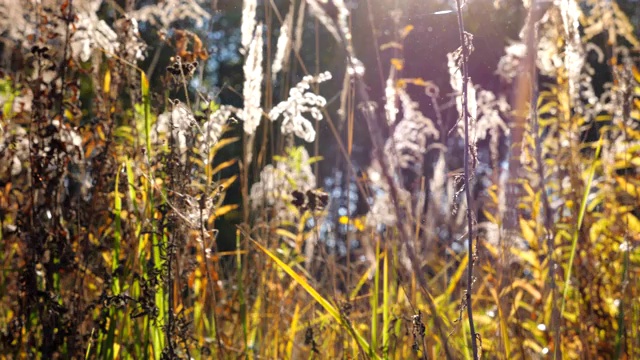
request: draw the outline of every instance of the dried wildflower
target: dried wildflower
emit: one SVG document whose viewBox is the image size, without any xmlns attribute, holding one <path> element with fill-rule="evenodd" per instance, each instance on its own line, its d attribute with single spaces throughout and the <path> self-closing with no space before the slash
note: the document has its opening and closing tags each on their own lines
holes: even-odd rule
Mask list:
<svg viewBox="0 0 640 360">
<path fill-rule="evenodd" d="M 426 330 L 426 326 L 424 324 L 422 320 L 421 312 L 419 310 L 418 313 L 412 316 L 412 334 L 414 341 L 412 347 L 413 351 L 418 351 L 425 335 Z"/>
<path fill-rule="evenodd" d="M 65 124 L 61 124 L 60 120 L 54 119 L 51 123 L 50 131 L 52 131 L 52 136 L 44 137 L 44 141 L 38 156 L 43 157 L 47 157 L 53 147 L 60 149 L 69 154 L 78 154 L 77 158 L 82 159 L 84 154 L 82 150 L 82 137 L 78 134 L 76 130 Z M 36 138 L 32 140 L 37 143 L 40 140 Z"/>
<path fill-rule="evenodd" d="M 184 205 L 182 211 L 184 214 L 184 219 L 187 223 L 188 227 L 195 230 L 199 230 L 204 227 L 211 214 L 214 209 L 214 198 L 203 194 L 199 199 L 188 195 L 184 195 Z"/>
<path fill-rule="evenodd" d="M 305 204 L 305 194 L 302 192 L 298 190 L 294 190 L 291 194 L 293 197 L 292 204 L 298 208 L 301 209 L 306 209 Z"/>
<path fill-rule="evenodd" d="M 179 56 L 173 59 L 172 64 L 165 69 L 171 74 L 173 78 L 175 83 L 182 83 L 183 81 L 191 79 L 195 73 L 198 65 L 198 61 L 188 62 L 182 62 Z"/>
<path fill-rule="evenodd" d="M 308 112 L 314 120 L 322 120 L 323 118 L 320 108 L 326 105 L 326 100 L 323 96 L 314 94 L 310 92 L 306 92 L 310 87 L 310 83 L 320 83 L 331 79 L 331 75 L 328 71 L 316 77 L 312 76 L 306 76 L 294 87 L 290 90 L 288 99 L 277 104 L 269 113 L 269 118 L 273 121 L 277 120 L 280 116 L 284 117 L 281 127 L 282 134 L 290 134 L 292 133 L 310 143 L 315 140 L 316 133 L 312 123 L 302 115 Z"/>
<path fill-rule="evenodd" d="M 329 197 L 327 193 L 317 190 L 308 190 L 304 193 L 298 190 L 294 190 L 291 195 L 294 199 L 290 202 L 300 210 L 304 211 L 308 210 L 313 211 L 320 211 L 325 209 L 329 201 Z"/>
<path fill-rule="evenodd" d="M 308 208 L 313 211 L 314 210 L 324 210 L 328 204 L 329 199 L 329 195 L 327 193 L 317 190 L 308 190 L 306 194 L 307 196 Z"/>
<path fill-rule="evenodd" d="M 262 65 L 263 57 L 263 45 L 262 26 L 261 24 L 255 29 L 255 34 L 249 48 L 243 69 L 245 78 L 243 90 L 244 108 L 237 114 L 244 122 L 244 130 L 246 134 L 253 134 L 259 126 L 262 117 L 261 98 L 261 87 L 263 79 L 263 69 Z"/>
</svg>

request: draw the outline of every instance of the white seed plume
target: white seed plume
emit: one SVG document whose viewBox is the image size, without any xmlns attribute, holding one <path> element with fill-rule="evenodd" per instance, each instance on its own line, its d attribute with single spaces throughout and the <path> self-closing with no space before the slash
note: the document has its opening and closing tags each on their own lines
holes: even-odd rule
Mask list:
<svg viewBox="0 0 640 360">
<path fill-rule="evenodd" d="M 263 37 L 262 24 L 259 24 L 256 29 L 255 34 L 251 42 L 243 69 L 245 78 L 243 91 L 244 107 L 238 114 L 244 121 L 244 130 L 246 134 L 253 134 L 259 125 L 262 117 L 261 100 L 261 87 L 263 79 L 263 69 L 262 65 L 263 59 Z"/>
<path fill-rule="evenodd" d="M 244 0 L 243 5 L 242 17 L 241 34 L 241 43 L 242 47 L 241 52 L 245 54 L 251 43 L 254 37 L 254 32 L 256 28 L 257 24 L 256 20 L 257 0 Z"/>
<path fill-rule="evenodd" d="M 272 75 L 274 79 L 281 70 L 287 66 L 289 57 L 289 53 L 291 49 L 291 43 L 294 7 L 294 3 L 292 2 L 288 13 L 283 22 L 277 42 L 277 47 L 272 69 Z"/>
<path fill-rule="evenodd" d="M 395 76 L 396 72 L 394 67 L 391 67 L 388 79 L 387 78 L 385 89 L 385 111 L 387 122 L 390 126 L 395 123 L 398 111 L 398 108 L 396 104 L 397 100 L 397 92 L 395 86 Z"/>
</svg>

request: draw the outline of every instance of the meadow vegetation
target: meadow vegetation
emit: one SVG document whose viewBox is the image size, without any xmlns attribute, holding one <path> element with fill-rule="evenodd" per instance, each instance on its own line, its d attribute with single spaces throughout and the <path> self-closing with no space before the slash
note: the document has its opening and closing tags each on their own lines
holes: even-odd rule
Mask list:
<svg viewBox="0 0 640 360">
<path fill-rule="evenodd" d="M 343 0 L 239 1 L 0 0 L 0 358 L 15 359 L 476 359 L 640 359 L 640 41 L 630 19 L 616 1 L 587 0 L 442 2 L 454 5 L 428 16 L 450 16 L 455 42 L 439 61 L 446 71 L 437 80 L 413 76 L 416 63 L 429 67 L 410 50 L 421 18 L 411 15 L 411 1 L 353 1 Z M 476 76 L 475 56 L 486 44 L 476 41 L 473 6 L 522 14 L 516 33 L 487 72 L 500 86 L 490 86 Z M 212 81 L 213 64 L 236 64 Z M 424 42 L 432 41 L 427 31 L 416 35 Z"/>
</svg>

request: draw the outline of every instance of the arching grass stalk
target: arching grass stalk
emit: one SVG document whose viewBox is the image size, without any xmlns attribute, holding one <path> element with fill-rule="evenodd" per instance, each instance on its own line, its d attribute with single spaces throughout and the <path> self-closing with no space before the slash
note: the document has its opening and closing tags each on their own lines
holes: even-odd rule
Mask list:
<svg viewBox="0 0 640 360">
<path fill-rule="evenodd" d="M 570 281 L 572 273 L 572 269 L 577 249 L 577 244 L 580 232 L 586 211 L 586 207 L 588 198 L 593 181 L 597 164 L 601 161 L 599 159 L 605 132 L 602 133 L 596 148 L 595 156 L 590 168 L 584 190 L 578 215 L 578 222 L 574 230 L 572 240 L 571 251 L 569 261 L 565 270 L 566 274 L 562 298 L 560 317 L 562 319 L 565 309 L 566 299 L 570 285 Z"/>
<path fill-rule="evenodd" d="M 467 44 L 462 13 L 461 0 L 456 0 L 457 13 L 462 57 L 461 61 L 462 79 L 462 118 L 464 122 L 464 143 L 465 147 L 464 156 L 464 169 L 465 193 L 467 204 L 468 249 L 468 263 L 466 296 L 465 300 L 466 304 L 471 340 L 471 345 L 473 353 L 473 360 L 478 359 L 478 351 L 477 336 L 473 319 L 472 296 L 474 253 L 473 247 L 474 231 L 473 233 L 472 201 L 470 180 L 471 172 L 469 165 L 470 161 L 469 124 L 469 117 L 467 105 L 468 87 L 468 67 L 467 63 L 468 59 L 469 51 Z"/>
<path fill-rule="evenodd" d="M 256 241 L 249 237 L 245 232 L 245 236 L 262 252 L 270 258 L 295 281 L 324 308 L 331 317 L 342 326 L 357 343 L 364 353 L 366 353 L 369 358 L 376 360 L 381 358 L 375 353 L 375 350 L 348 320 L 341 314 L 340 310 L 330 303 L 331 302 L 321 295 L 307 282 L 305 278 L 297 273 L 288 265 L 278 258 L 279 257 Z"/>
</svg>

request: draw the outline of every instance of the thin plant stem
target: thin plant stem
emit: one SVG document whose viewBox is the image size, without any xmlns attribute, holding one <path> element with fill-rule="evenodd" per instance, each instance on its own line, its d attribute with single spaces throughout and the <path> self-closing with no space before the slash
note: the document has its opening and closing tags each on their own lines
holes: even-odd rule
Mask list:
<svg viewBox="0 0 640 360">
<path fill-rule="evenodd" d="M 557 290 L 555 278 L 555 271 L 556 263 L 554 259 L 555 246 L 554 243 L 554 229 L 553 216 L 546 188 L 546 182 L 542 152 L 542 141 L 540 137 L 540 126 L 538 117 L 537 106 L 539 97 L 538 80 L 538 75 L 536 67 L 536 51 L 531 52 L 532 61 L 528 64 L 531 81 L 531 118 L 533 126 L 533 135 L 535 143 L 535 153 L 537 165 L 537 170 L 540 181 L 539 187 L 545 215 L 543 219 L 545 226 L 546 233 L 549 282 L 551 290 L 551 310 L 552 312 L 550 328 L 554 335 L 554 343 L 559 345 L 560 327 L 560 320 L 556 302 L 557 300 Z M 537 43 L 538 29 L 535 22 L 531 21 L 529 25 L 530 41 L 529 48 L 533 48 L 532 46 Z M 554 357 L 559 357 L 560 346 L 555 347 Z M 532 0 L 531 8 L 537 7 L 536 1 Z"/>
<path fill-rule="evenodd" d="M 466 43 L 464 25 L 462 14 L 461 0 L 456 0 L 457 14 L 461 46 L 462 58 L 461 63 L 462 77 L 462 118 L 464 122 L 464 143 L 465 147 L 464 156 L 464 169 L 465 193 L 467 206 L 468 248 L 468 262 L 466 298 L 466 304 L 471 340 L 471 344 L 473 355 L 473 359 L 478 359 L 478 351 L 477 336 L 473 318 L 472 295 L 472 288 L 474 280 L 473 273 L 474 256 L 473 241 L 474 237 L 473 226 L 471 185 L 470 176 L 471 178 L 470 159 L 469 126 L 469 117 L 467 105 L 468 81 L 468 65 L 467 65 L 469 50 Z"/>
</svg>

